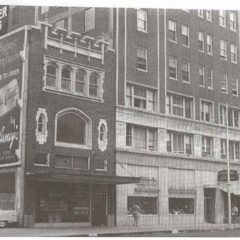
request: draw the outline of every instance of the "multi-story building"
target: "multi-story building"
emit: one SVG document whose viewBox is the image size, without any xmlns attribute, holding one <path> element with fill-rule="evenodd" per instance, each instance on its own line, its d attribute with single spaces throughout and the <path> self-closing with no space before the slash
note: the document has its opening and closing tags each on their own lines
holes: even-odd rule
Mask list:
<svg viewBox="0 0 240 240">
<path fill-rule="evenodd" d="M 39 21 L 49 22 L 57 29 L 70 33 L 75 32 L 107 41 L 115 53 L 114 75 L 110 80 L 115 83 L 115 128 L 116 144 L 115 148 L 116 174 L 126 177 L 141 177 L 141 182 L 116 187 L 116 225 L 127 225 L 131 223 L 131 206 L 138 203 L 142 210 L 140 224 L 160 226 L 164 228 L 198 228 L 207 227 L 207 223 L 225 223 L 227 214 L 227 188 L 225 183 L 218 184 L 218 172 L 227 169 L 227 159 L 229 155 L 231 170 L 240 171 L 240 146 L 239 129 L 240 125 L 239 90 L 239 13 L 235 11 L 199 10 L 128 9 L 94 8 L 80 8 L 32 7 L 27 10 L 32 16 L 32 24 L 39 25 Z M 238 204 L 239 182 L 233 182 L 232 194 L 232 204 Z M 11 7 L 8 26 L 13 30 L 14 9 L 17 7 Z M 20 18 L 16 27 L 26 23 Z M 110 64 L 107 68 L 113 68 Z"/>
</svg>

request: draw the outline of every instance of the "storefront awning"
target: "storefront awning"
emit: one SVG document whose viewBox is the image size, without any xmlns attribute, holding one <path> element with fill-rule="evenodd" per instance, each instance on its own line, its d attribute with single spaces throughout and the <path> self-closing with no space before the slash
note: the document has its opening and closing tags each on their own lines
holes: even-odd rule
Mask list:
<svg viewBox="0 0 240 240">
<path fill-rule="evenodd" d="M 87 183 L 100 184 L 124 184 L 137 183 L 141 182 L 139 177 L 120 176 L 100 175 L 85 175 L 75 174 L 45 173 L 27 173 L 27 179 L 31 181 L 52 182 L 64 182 L 69 183 L 67 182 L 76 183 L 83 182 Z"/>
<path fill-rule="evenodd" d="M 240 182 L 238 181 L 231 181 L 229 186 L 230 192 L 231 193 L 235 194 L 236 195 L 240 195 Z M 228 192 L 228 187 L 227 183 L 221 183 L 219 186 L 220 189 L 226 192 Z"/>
</svg>

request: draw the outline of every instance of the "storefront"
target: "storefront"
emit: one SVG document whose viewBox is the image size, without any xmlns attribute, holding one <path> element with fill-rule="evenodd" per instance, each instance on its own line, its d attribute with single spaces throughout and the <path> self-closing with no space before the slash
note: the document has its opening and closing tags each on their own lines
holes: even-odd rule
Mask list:
<svg viewBox="0 0 240 240">
<path fill-rule="evenodd" d="M 62 174 L 46 175 L 44 173 L 42 177 L 36 176 L 28 176 L 28 182 L 27 186 L 29 191 L 26 201 L 29 202 L 28 211 L 29 225 L 39 226 L 115 226 L 115 193 L 116 184 L 126 184 L 130 182 L 138 182 L 139 178 L 123 178 L 115 176 L 72 175 Z M 31 202 L 35 203 L 30 208 Z"/>
</svg>

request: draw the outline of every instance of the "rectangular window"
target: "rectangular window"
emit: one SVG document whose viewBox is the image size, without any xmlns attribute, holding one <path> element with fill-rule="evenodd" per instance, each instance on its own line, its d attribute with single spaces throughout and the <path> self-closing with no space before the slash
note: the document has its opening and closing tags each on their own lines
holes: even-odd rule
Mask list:
<svg viewBox="0 0 240 240">
<path fill-rule="evenodd" d="M 240 142 L 233 141 L 229 141 L 229 152 L 230 160 L 240 160 Z"/>
<path fill-rule="evenodd" d="M 169 40 L 176 42 L 177 42 L 176 26 L 176 22 L 171 20 L 169 20 L 168 23 L 168 30 Z"/>
<path fill-rule="evenodd" d="M 221 139 L 221 159 L 226 159 L 226 140 L 225 139 Z"/>
<path fill-rule="evenodd" d="M 156 108 L 156 91 L 144 88 L 144 87 L 129 85 L 131 84 L 127 84 L 126 95 L 126 105 L 130 107 L 133 107 L 145 109 L 152 111 L 154 111 Z"/>
<path fill-rule="evenodd" d="M 147 32 L 147 11 L 142 9 L 137 9 L 137 30 L 145 32 Z"/>
<path fill-rule="evenodd" d="M 230 23 L 230 28 L 232 31 L 236 31 L 237 27 L 237 16 L 235 12 L 231 12 L 229 13 Z"/>
<path fill-rule="evenodd" d="M 205 67 L 201 66 L 199 68 L 199 85 L 201 86 L 205 86 L 204 72 L 204 68 Z"/>
<path fill-rule="evenodd" d="M 202 136 L 202 156 L 205 157 L 213 157 L 213 138 L 205 136 Z"/>
<path fill-rule="evenodd" d="M 224 60 L 227 60 L 227 44 L 225 40 L 220 40 L 220 58 Z"/>
<path fill-rule="evenodd" d="M 220 117 L 219 121 L 221 125 L 225 125 L 226 123 L 226 107 L 222 105 L 220 105 L 220 108 L 219 119 Z"/>
<path fill-rule="evenodd" d="M 219 22 L 220 26 L 226 27 L 226 11 L 224 10 L 219 10 Z"/>
<path fill-rule="evenodd" d="M 177 58 L 171 57 L 170 55 L 169 60 L 169 77 L 176 80 L 177 78 Z"/>
<path fill-rule="evenodd" d="M 207 35 L 207 54 L 212 55 L 213 54 L 212 50 L 213 52 L 213 45 L 212 47 L 213 42 L 212 37 L 211 35 Z"/>
<path fill-rule="evenodd" d="M 147 49 L 138 47 L 137 50 L 137 69 L 145 70 L 146 72 L 147 68 Z"/>
<path fill-rule="evenodd" d="M 176 215 L 183 214 L 194 214 L 195 204 L 195 199 L 193 198 L 183 198 L 179 197 L 179 198 L 174 197 L 170 197 L 169 200 L 169 213 L 172 214 Z"/>
<path fill-rule="evenodd" d="M 41 152 L 39 152 L 35 154 L 34 157 L 34 164 L 37 165 L 41 165 L 48 166 L 49 164 L 49 153 Z"/>
<path fill-rule="evenodd" d="M 132 146 L 132 132 L 133 126 L 128 124 L 126 126 L 126 146 L 130 146 L 128 147 Z"/>
<path fill-rule="evenodd" d="M 227 74 L 222 74 L 221 79 L 221 92 L 224 93 L 228 93 L 228 83 Z"/>
<path fill-rule="evenodd" d="M 185 117 L 186 118 L 192 118 L 193 116 L 193 99 L 191 98 L 186 97 L 174 94 L 168 93 L 167 96 L 167 110 L 168 114 Z"/>
<path fill-rule="evenodd" d="M 201 120 L 207 122 L 213 122 L 213 104 L 214 103 L 210 102 L 204 100 L 201 100 L 201 110 L 200 108 L 201 114 Z"/>
<path fill-rule="evenodd" d="M 212 11 L 210 10 L 206 10 L 206 18 L 208 21 L 212 21 Z"/>
<path fill-rule="evenodd" d="M 182 44 L 185 46 L 189 46 L 189 27 L 184 25 L 181 26 L 182 40 Z"/>
<path fill-rule="evenodd" d="M 107 159 L 103 157 L 95 157 L 94 161 L 95 169 L 97 170 L 106 171 L 107 169 Z"/>
<path fill-rule="evenodd" d="M 88 157 L 74 156 L 60 155 L 56 155 L 55 160 L 55 168 L 61 168 L 78 169 L 82 169 L 86 170 L 89 169 L 89 162 L 88 164 L 89 159 Z"/>
<path fill-rule="evenodd" d="M 238 96 L 238 78 L 232 77 L 232 95 Z"/>
<path fill-rule="evenodd" d="M 239 127 L 239 119 L 240 111 L 237 109 L 233 109 L 229 108 L 228 111 L 228 125 L 232 127 Z"/>
<path fill-rule="evenodd" d="M 188 62 L 183 62 L 182 65 L 182 80 L 186 82 L 190 82 L 190 63 Z"/>
<path fill-rule="evenodd" d="M 87 8 L 89 9 L 85 9 L 85 32 L 87 32 L 93 30 L 95 27 L 95 8 Z"/>
<path fill-rule="evenodd" d="M 208 67 L 206 73 L 207 81 L 206 86 L 207 84 L 208 89 L 213 89 L 213 70 L 209 68 Z"/>
<path fill-rule="evenodd" d="M 49 11 L 49 7 L 45 6 L 41 7 L 40 8 L 40 13 L 43 14 Z"/>
<path fill-rule="evenodd" d="M 204 52 L 204 33 L 202 32 L 198 32 L 198 48 L 200 52 Z"/>
<path fill-rule="evenodd" d="M 200 18 L 204 18 L 204 13 L 203 9 L 198 9 L 198 15 Z"/>
<path fill-rule="evenodd" d="M 131 214 L 132 212 L 132 208 L 134 205 L 138 205 L 140 207 L 142 215 L 143 214 L 157 214 L 158 198 L 156 197 L 152 197 L 134 196 L 128 196 L 127 200 L 127 204 L 128 214 Z"/>
<path fill-rule="evenodd" d="M 236 63 L 237 63 L 237 45 L 232 44 L 230 45 L 231 57 L 231 62 Z"/>
<path fill-rule="evenodd" d="M 135 126 L 133 125 L 127 124 L 126 127 L 126 146 L 136 148 L 138 149 L 155 150 L 157 149 L 157 138 L 158 140 L 157 133 L 157 129 L 144 127 Z"/>
<path fill-rule="evenodd" d="M 193 137 L 192 135 L 179 132 L 174 132 L 168 131 L 167 134 L 168 134 L 167 145 L 167 151 L 170 152 L 184 154 L 188 155 L 192 155 L 193 153 Z"/>
</svg>

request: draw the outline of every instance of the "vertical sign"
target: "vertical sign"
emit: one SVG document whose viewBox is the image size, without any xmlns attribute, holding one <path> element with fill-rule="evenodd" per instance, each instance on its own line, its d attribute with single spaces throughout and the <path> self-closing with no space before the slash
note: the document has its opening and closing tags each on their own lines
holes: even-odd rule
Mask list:
<svg viewBox="0 0 240 240">
<path fill-rule="evenodd" d="M 0 36 L 1 36 L 7 33 L 8 31 L 8 20 L 9 10 L 9 6 L 4 5 L 0 5 Z"/>
<path fill-rule="evenodd" d="M 22 58 L 24 51 L 24 45 L 25 29 L 22 29 L 5 37 L 4 36 L 0 38 L 0 165 L 5 164 L 13 163 L 18 161 L 17 153 L 19 148 L 19 137 L 20 115 L 20 109 L 18 103 L 21 97 L 22 75 Z"/>
</svg>

